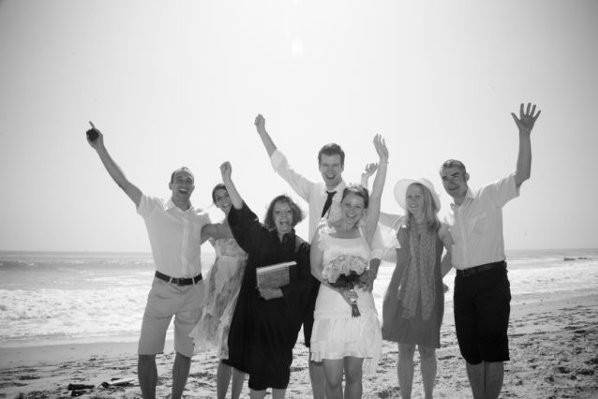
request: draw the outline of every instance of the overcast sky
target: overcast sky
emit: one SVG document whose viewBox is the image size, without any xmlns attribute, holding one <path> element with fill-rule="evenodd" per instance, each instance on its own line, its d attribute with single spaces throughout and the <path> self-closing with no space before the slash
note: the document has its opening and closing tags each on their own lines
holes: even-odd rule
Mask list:
<svg viewBox="0 0 598 399">
<path fill-rule="evenodd" d="M 532 136 L 533 155 L 532 176 L 522 187 L 521 196 L 505 206 L 505 241 L 508 249 L 598 247 L 596 166 L 598 113 L 598 1 L 498 1 L 492 2 L 302 1 L 6 1 L 0 2 L 0 179 L 2 186 L 0 213 L 0 250 L 150 251 L 144 225 L 129 199 L 114 184 L 83 136 L 89 119 L 104 133 L 106 146 L 130 180 L 148 194 L 167 198 L 170 171 L 185 164 L 196 174 L 195 207 L 209 208 L 211 187 L 219 182 L 219 164 L 231 160 L 234 180 L 249 205 L 261 216 L 271 198 L 291 189 L 275 175 L 252 123 L 257 112 L 264 114 L 269 132 L 297 170 L 318 181 L 316 153 L 323 144 L 337 141 L 347 153 L 344 179 L 356 182 L 365 163 L 377 160 L 371 140 L 375 132 L 385 135 L 391 158 L 382 210 L 400 212 L 391 192 L 395 181 L 404 177 L 428 177 L 442 193 L 443 213 L 448 210 L 449 198 L 441 186 L 437 167 L 447 158 L 459 158 L 467 165 L 474 188 L 515 171 L 518 133 L 510 114 L 523 101 L 535 101 L 543 111 Z M 306 237 L 306 221 L 297 230 Z"/>
</svg>

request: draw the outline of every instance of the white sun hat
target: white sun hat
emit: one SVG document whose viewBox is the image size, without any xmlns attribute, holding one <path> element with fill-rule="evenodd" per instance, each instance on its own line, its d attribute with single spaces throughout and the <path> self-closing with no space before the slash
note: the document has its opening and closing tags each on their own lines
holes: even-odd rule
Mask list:
<svg viewBox="0 0 598 399">
<path fill-rule="evenodd" d="M 427 179 L 423 178 L 415 179 L 402 179 L 397 182 L 394 187 L 394 193 L 395 199 L 402 208 L 406 210 L 406 195 L 407 189 L 410 185 L 414 183 L 418 183 L 422 185 L 427 188 L 430 192 L 432 196 L 434 203 L 439 211 L 441 207 L 441 204 L 439 196 L 436 192 L 432 183 L 432 182 Z"/>
</svg>

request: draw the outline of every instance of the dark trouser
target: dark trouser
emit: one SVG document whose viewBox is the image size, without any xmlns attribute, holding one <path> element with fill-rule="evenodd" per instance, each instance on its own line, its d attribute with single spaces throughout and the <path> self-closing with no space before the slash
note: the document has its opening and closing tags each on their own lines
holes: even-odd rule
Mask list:
<svg viewBox="0 0 598 399">
<path fill-rule="evenodd" d="M 502 261 L 463 270 L 458 270 L 455 278 L 454 299 L 454 313 L 456 330 L 460 351 L 465 360 L 470 364 L 478 364 L 483 361 L 490 362 L 497 362 L 509 360 L 508 338 L 507 333 L 510 310 L 510 286 L 507 276 L 506 262 Z"/>
</svg>

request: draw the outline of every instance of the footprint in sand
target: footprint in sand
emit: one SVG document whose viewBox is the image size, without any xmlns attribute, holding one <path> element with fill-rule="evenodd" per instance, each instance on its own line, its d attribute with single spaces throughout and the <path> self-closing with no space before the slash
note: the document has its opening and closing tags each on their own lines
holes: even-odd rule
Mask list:
<svg viewBox="0 0 598 399">
<path fill-rule="evenodd" d="M 17 378 L 20 380 L 32 380 L 39 379 L 42 377 L 35 375 L 22 375 Z"/>
<path fill-rule="evenodd" d="M 204 372 L 195 372 L 197 373 L 193 373 L 189 374 L 189 377 L 197 378 L 212 378 L 213 376 L 213 374 L 212 373 Z"/>
<path fill-rule="evenodd" d="M 447 356 L 438 357 L 438 360 L 446 360 L 454 358 L 456 356 L 450 355 L 445 355 Z"/>
<path fill-rule="evenodd" d="M 394 387 L 392 388 L 387 388 L 377 393 L 378 398 L 384 398 L 382 399 L 391 398 L 397 398 L 399 395 L 399 389 L 398 387 Z"/>
<path fill-rule="evenodd" d="M 564 366 L 559 366 L 555 368 L 557 372 L 561 373 L 562 374 L 567 374 L 571 372 L 571 371 L 568 367 Z"/>
</svg>

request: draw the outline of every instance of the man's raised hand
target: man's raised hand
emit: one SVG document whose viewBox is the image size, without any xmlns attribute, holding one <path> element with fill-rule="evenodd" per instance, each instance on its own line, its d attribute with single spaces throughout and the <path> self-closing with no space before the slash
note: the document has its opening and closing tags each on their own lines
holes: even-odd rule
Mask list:
<svg viewBox="0 0 598 399">
<path fill-rule="evenodd" d="M 100 146 L 103 145 L 103 136 L 102 134 L 95 126 L 90 120 L 89 123 L 91 127 L 91 129 L 87 130 L 86 133 L 87 140 L 91 147 L 95 149 L 96 149 Z"/>
<path fill-rule="evenodd" d="M 265 118 L 260 114 L 258 114 L 255 119 L 254 124 L 255 125 L 258 132 L 259 133 L 264 133 L 266 132 L 265 127 Z"/>
<path fill-rule="evenodd" d="M 536 104 L 533 104 L 533 108 L 531 103 L 527 103 L 527 106 L 524 113 L 524 104 L 521 102 L 520 107 L 519 119 L 513 112 L 511 114 L 518 128 L 520 133 L 530 134 L 533 128 L 535 123 L 541 112 L 540 110 L 536 111 Z"/>
</svg>

